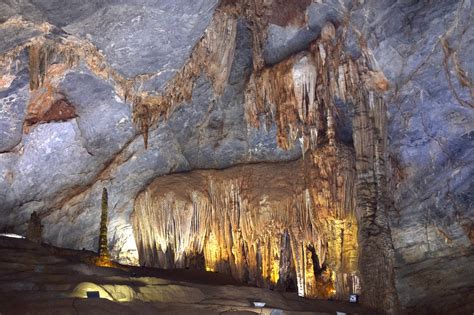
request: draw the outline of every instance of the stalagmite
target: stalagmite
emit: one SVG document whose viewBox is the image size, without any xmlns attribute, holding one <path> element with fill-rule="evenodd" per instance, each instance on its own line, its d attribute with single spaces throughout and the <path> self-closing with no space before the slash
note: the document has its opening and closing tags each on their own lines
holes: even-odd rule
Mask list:
<svg viewBox="0 0 474 315">
<path fill-rule="evenodd" d="M 41 223 L 41 219 L 36 212 L 34 212 L 30 215 L 30 219 L 28 223 L 27 233 L 26 238 L 29 240 L 38 244 L 42 244 L 42 233 L 43 227 Z"/>
<path fill-rule="evenodd" d="M 96 263 L 99 266 L 107 266 L 111 265 L 110 256 L 108 246 L 107 232 L 108 228 L 107 229 L 108 219 L 108 196 L 107 189 L 103 188 L 102 194 L 101 211 L 100 229 L 98 249 L 99 257 Z"/>
</svg>

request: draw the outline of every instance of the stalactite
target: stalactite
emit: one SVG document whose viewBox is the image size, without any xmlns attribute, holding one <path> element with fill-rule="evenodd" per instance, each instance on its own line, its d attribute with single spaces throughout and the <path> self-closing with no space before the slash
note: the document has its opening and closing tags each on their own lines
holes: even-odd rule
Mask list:
<svg viewBox="0 0 474 315">
<path fill-rule="evenodd" d="M 30 86 L 30 90 L 34 90 L 38 88 L 40 85 L 41 78 L 40 69 L 40 61 L 41 63 L 40 54 L 40 46 L 38 45 L 32 45 L 29 49 L 29 66 Z"/>
<path fill-rule="evenodd" d="M 286 149 L 293 145 L 295 139 L 299 139 L 303 152 L 309 147 L 314 152 L 320 152 L 322 144 L 337 152 L 336 124 L 337 114 L 336 101 L 344 102 L 354 108 L 353 133 L 357 177 L 355 188 L 340 179 L 331 179 L 337 185 L 321 188 L 321 196 L 312 199 L 322 204 L 320 209 L 327 209 L 327 196 L 334 196 L 335 191 L 343 191 L 347 194 L 356 196 L 355 200 L 343 200 L 352 204 L 343 206 L 356 209 L 360 229 L 358 233 L 352 222 L 333 222 L 334 233 L 342 232 L 342 236 L 328 243 L 328 247 L 334 249 L 328 252 L 327 261 L 335 261 L 330 253 L 345 252 L 344 265 L 355 265 L 357 258 L 347 254 L 348 247 L 357 246 L 361 248 L 361 266 L 363 294 L 363 301 L 376 308 L 382 303 L 384 309 L 397 312 L 397 300 L 393 276 L 393 251 L 386 211 L 389 203 L 387 202 L 385 161 L 386 149 L 386 109 L 381 94 L 389 88 L 388 82 L 382 72 L 378 71 L 373 57 L 361 37 L 362 55 L 356 61 L 346 55 L 343 49 L 345 29 L 338 33 L 332 23 L 327 23 L 322 29 L 320 38 L 312 43 L 308 51 L 297 54 L 278 64 L 253 73 L 246 90 L 246 117 L 251 127 L 259 127 L 262 118 L 277 124 L 277 144 Z M 337 277 L 335 282 L 337 295 L 350 293 L 355 287 L 359 286 L 359 280 L 353 272 L 345 270 L 343 277 Z M 292 249 L 295 261 L 297 277 L 304 279 L 308 268 L 302 268 L 307 253 L 301 243 L 292 243 Z M 308 287 L 299 280 L 299 291 L 311 291 L 313 287 Z M 299 217 L 299 226 L 306 226 L 307 222 L 303 217 Z M 355 240 L 355 234 L 359 235 L 359 245 Z M 325 176 L 331 177 L 335 175 L 328 172 Z M 332 266 L 336 270 L 340 270 L 341 266 Z M 315 164 L 324 162 L 315 160 Z M 319 225 L 312 224 L 317 229 Z"/>
<path fill-rule="evenodd" d="M 305 161 L 277 164 L 243 166 L 221 171 L 198 171 L 187 174 L 170 175 L 156 179 L 136 200 L 133 218 L 134 229 L 141 261 L 145 265 L 166 268 L 183 268 L 187 257 L 203 255 L 206 270 L 230 274 L 238 280 L 266 287 L 285 287 L 284 281 L 291 279 L 299 285 L 302 296 L 329 297 L 336 293 L 334 289 L 337 283 L 345 293 L 352 288 L 342 288 L 348 275 L 357 275 L 357 266 L 352 258 L 357 256 L 357 241 L 348 237 L 356 238 L 356 233 L 341 234 L 341 229 L 350 226 L 357 230 L 353 209 L 353 192 L 345 187 L 353 185 L 353 152 L 349 149 L 340 145 L 336 151 L 326 146 Z M 322 276 L 314 274 L 315 258 L 328 269 L 329 279 L 325 285 L 318 284 Z M 350 243 L 352 247 L 343 246 Z"/>
<path fill-rule="evenodd" d="M 228 79 L 234 55 L 237 26 L 237 19 L 235 15 L 229 12 L 225 8 L 221 8 L 214 16 L 212 22 L 206 30 L 203 37 L 195 47 L 188 61 L 182 68 L 167 84 L 165 90 L 161 93 L 154 95 L 150 95 L 146 93 L 137 93 L 133 96 L 134 100 L 134 109 L 133 118 L 135 123 L 144 136 L 145 144 L 147 140 L 148 129 L 162 117 L 167 118 L 178 105 L 191 99 L 194 83 L 201 74 L 205 73 L 212 83 L 215 94 L 220 95 L 223 91 Z"/>
<path fill-rule="evenodd" d="M 133 88 L 137 83 L 151 78 L 153 74 L 126 79 L 107 64 L 104 57 L 91 43 L 69 36 L 51 40 L 44 37 L 37 38 L 0 56 L 0 63 L 9 65 L 24 48 L 29 48 L 30 87 L 33 91 L 30 103 L 55 95 L 51 77 L 59 77 L 81 60 L 96 75 L 112 83 L 119 96 L 134 103 L 134 121 L 143 133 L 146 147 L 149 128 L 163 116 L 168 116 L 177 105 L 190 99 L 195 80 L 204 72 L 211 80 L 216 93 L 221 93 L 228 78 L 235 45 L 237 16 L 247 17 L 253 35 L 254 71 L 248 83 L 245 98 L 245 114 L 250 127 L 268 126 L 274 122 L 277 126 L 277 144 L 288 150 L 298 138 L 304 152 L 310 148 L 305 157 L 312 160 L 306 167 L 314 175 L 288 173 L 287 177 L 301 176 L 304 182 L 298 182 L 299 191 L 281 192 L 285 197 L 272 196 L 279 201 L 266 202 L 266 191 L 252 192 L 244 177 L 235 174 L 231 179 L 207 174 L 201 175 L 199 186 L 181 187 L 185 194 L 169 191 L 164 194 L 156 193 L 152 186 L 136 199 L 134 223 L 143 263 L 167 268 L 184 266 L 191 255 L 203 254 L 207 270 L 230 273 L 238 279 L 262 285 L 275 285 L 294 276 L 302 294 L 324 296 L 331 286 L 317 285 L 319 279 L 330 279 L 338 296 L 358 289 L 357 246 L 361 248 L 363 285 L 368 291 L 368 304 L 375 306 L 381 301 L 386 309 L 397 309 L 393 280 L 393 258 L 389 228 L 386 215 L 387 205 L 385 188 L 385 105 L 380 94 L 388 88 L 388 82 L 373 64 L 373 58 L 361 39 L 362 53 L 358 60 L 349 59 L 342 49 L 343 39 L 330 22 L 321 30 L 321 37 L 313 42 L 308 49 L 274 66 L 265 68 L 262 53 L 266 23 L 264 1 L 243 0 L 237 5 L 227 4 L 219 9 L 204 36 L 194 49 L 188 61 L 170 82 L 161 94 L 139 93 Z M 336 99 L 351 105 L 356 110 L 353 122 L 354 153 L 338 144 L 335 131 L 337 115 Z M 316 255 L 320 267 L 326 266 L 325 276 L 314 273 Z M 356 172 L 355 180 L 351 166 L 341 162 L 354 161 Z M 359 225 L 359 242 L 354 240 Z M 354 218 L 353 208 L 357 214 L 358 224 Z M 288 257 L 283 252 L 292 252 Z"/>
<path fill-rule="evenodd" d="M 278 128 L 278 144 L 283 148 L 288 149 L 293 145 L 296 139 L 301 139 L 300 143 L 304 144 L 304 149 L 309 147 L 314 151 L 319 144 L 329 143 L 333 147 L 336 142 L 335 121 L 337 117 L 336 100 L 353 103 L 366 101 L 359 96 L 358 89 L 369 91 L 383 91 L 388 88 L 387 81 L 381 72 L 373 71 L 359 62 L 355 62 L 346 56 L 342 48 L 342 38 L 336 38 L 335 26 L 328 22 L 322 29 L 321 38 L 312 43 L 308 51 L 297 54 L 271 67 L 253 73 L 246 91 L 246 117 L 251 127 L 260 127 L 261 117 L 276 123 Z"/>
<path fill-rule="evenodd" d="M 29 57 L 30 86 L 30 90 L 35 90 L 42 86 L 49 69 L 50 65 L 62 65 L 65 71 L 78 65 L 81 60 L 87 65 L 90 70 L 98 76 L 105 80 L 112 80 L 112 83 L 120 96 L 125 97 L 126 91 L 130 90 L 135 78 L 128 80 L 124 78 L 107 64 L 103 55 L 89 42 L 70 36 L 65 37 L 60 37 L 54 40 L 49 38 L 43 37 L 34 38 L 23 46 L 19 47 L 20 49 L 9 53 L 18 55 L 23 49 L 27 48 Z M 54 75 L 60 77 L 64 72 L 62 73 L 54 73 Z M 49 79 L 56 79 L 51 77 Z"/>
<path fill-rule="evenodd" d="M 163 117 L 167 119 L 177 106 L 191 99 L 194 83 L 200 75 L 206 74 L 212 83 L 216 95 L 220 95 L 223 91 L 228 79 L 233 61 L 238 18 L 242 17 L 246 19 L 252 31 L 254 42 L 254 59 L 255 69 L 263 69 L 263 60 L 262 45 L 267 24 L 265 12 L 267 6 L 260 1 L 250 0 L 241 0 L 236 2 L 228 1 L 223 1 L 201 39 L 194 48 L 186 63 L 167 84 L 164 91 L 139 91 L 136 87 L 141 86 L 143 82 L 154 77 L 156 73 L 139 75 L 133 78 L 125 78 L 108 64 L 100 51 L 90 42 L 70 35 L 51 38 L 46 36 L 55 27 L 45 23 L 38 25 L 13 18 L 2 24 L 2 26 L 17 25 L 24 27 L 33 27 L 44 33 L 21 45 L 0 55 L 0 66 L 4 69 L 9 69 L 13 60 L 26 48 L 29 52 L 30 90 L 37 90 L 43 83 L 51 61 L 64 64 L 69 68 L 76 66 L 81 61 L 97 76 L 111 83 L 114 87 L 117 94 L 124 100 L 133 103 L 133 120 L 138 130 L 143 133 L 145 146 L 146 146 L 149 129 Z M 11 83 L 13 77 L 8 71 L 0 74 L 0 83 L 3 87 Z"/>
<path fill-rule="evenodd" d="M 247 21 L 252 32 L 252 40 L 253 48 L 252 52 L 253 70 L 257 72 L 264 68 L 263 48 L 266 38 L 268 22 L 269 1 L 251 0 L 238 0 L 236 7 L 238 15 L 244 17 Z"/>
</svg>

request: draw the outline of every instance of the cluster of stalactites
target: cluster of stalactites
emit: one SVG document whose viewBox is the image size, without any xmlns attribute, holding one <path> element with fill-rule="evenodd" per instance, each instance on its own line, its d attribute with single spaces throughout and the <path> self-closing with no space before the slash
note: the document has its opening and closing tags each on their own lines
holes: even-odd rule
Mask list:
<svg viewBox="0 0 474 315">
<path fill-rule="evenodd" d="M 163 92 L 153 95 L 146 92 L 137 91 L 133 97 L 133 102 L 134 106 L 133 119 L 139 130 L 143 133 L 145 145 L 147 148 L 148 133 L 151 126 L 155 124 L 162 117 L 167 118 L 176 106 L 191 99 L 194 83 L 200 75 L 205 74 L 213 84 L 214 92 L 218 95 L 222 94 L 230 73 L 231 65 L 234 58 L 235 44 L 235 40 L 237 29 L 237 19 L 234 14 L 229 13 L 224 10 L 218 10 L 209 26 L 206 30 L 203 37 L 195 47 L 188 61 L 172 79 L 167 84 Z"/>
<path fill-rule="evenodd" d="M 201 40 L 196 46 L 187 62 L 168 83 L 163 92 L 145 92 L 140 90 L 144 82 L 151 79 L 159 73 L 153 73 L 141 74 L 132 78 L 126 78 L 110 66 L 101 52 L 91 42 L 68 35 L 51 39 L 45 36 L 53 27 L 43 28 L 45 33 L 17 47 L 13 50 L 0 55 L 0 86 L 8 86 L 16 77 L 11 73 L 19 54 L 26 49 L 29 56 L 30 88 L 33 92 L 42 86 L 48 74 L 60 78 L 69 69 L 81 63 L 88 67 L 91 72 L 112 84 L 118 96 L 124 100 L 133 103 L 134 107 L 133 116 L 136 126 L 144 135 L 146 146 L 149 127 L 158 121 L 160 117 L 167 116 L 174 110 L 175 106 L 190 100 L 195 80 L 202 74 L 206 74 L 213 84 L 215 94 L 221 94 L 227 82 L 234 56 L 237 21 L 236 15 L 228 10 L 218 10 Z M 50 73 L 49 68 L 53 65 L 61 65 L 63 71 Z"/>
<path fill-rule="evenodd" d="M 253 73 L 246 91 L 246 118 L 252 127 L 259 127 L 263 116 L 266 124 L 276 123 L 278 130 L 278 143 L 280 147 L 287 149 L 292 147 L 296 140 L 300 141 L 303 152 L 308 149 L 315 150 L 318 144 L 328 143 L 333 146 L 336 140 L 335 123 L 337 116 L 336 100 L 350 103 L 363 102 L 369 102 L 373 104 L 374 96 L 373 91 L 387 90 L 387 82 L 382 73 L 370 70 L 373 62 L 369 51 L 363 47 L 361 57 L 357 60 L 353 60 L 345 54 L 343 49 L 344 31 L 336 37 L 336 30 L 332 24 L 328 23 L 323 27 L 320 38 L 311 44 L 309 50 L 291 57 L 270 68 L 266 68 L 261 71 Z"/>
<path fill-rule="evenodd" d="M 192 257 L 203 256 L 206 270 L 229 273 L 238 280 L 264 286 L 284 287 L 289 278 L 298 285 L 300 295 L 312 297 L 326 297 L 354 292 L 353 284 L 357 278 L 357 224 L 352 212 L 353 202 L 352 190 L 348 188 L 353 186 L 352 166 L 346 165 L 338 170 L 332 163 L 333 170 L 318 170 L 319 181 L 309 180 L 307 186 L 292 194 L 285 194 L 284 200 L 272 200 L 273 194 L 252 193 L 255 187 L 247 182 L 244 176 L 224 179 L 215 174 L 204 174 L 199 186 L 173 185 L 173 190 L 154 189 L 148 189 L 136 199 L 133 224 L 141 261 L 145 265 L 165 268 L 185 268 Z M 310 164 L 316 169 L 330 166 Z M 314 163 L 323 163 L 323 156 Z"/>
<path fill-rule="evenodd" d="M 30 90 L 35 90 L 42 86 L 49 69 L 51 65 L 62 65 L 64 69 L 63 73 L 53 73 L 54 76 L 60 78 L 66 70 L 77 66 L 82 63 L 93 73 L 99 77 L 111 83 L 120 97 L 126 100 L 132 93 L 132 88 L 137 80 L 144 80 L 150 77 L 150 75 L 141 75 L 131 79 L 127 79 L 109 65 L 101 52 L 91 43 L 85 40 L 69 35 L 64 37 L 60 37 L 53 40 L 45 37 L 38 37 L 18 47 L 18 55 L 24 48 L 28 49 L 29 61 L 30 85 Z"/>
<path fill-rule="evenodd" d="M 149 128 L 157 123 L 161 117 L 167 119 L 177 106 L 191 100 L 194 83 L 200 75 L 205 74 L 212 84 L 215 96 L 222 95 L 230 74 L 235 50 L 238 18 L 244 19 L 251 30 L 253 47 L 252 52 L 253 67 L 254 71 L 259 71 L 264 68 L 263 50 L 268 22 L 267 18 L 268 2 L 258 0 L 239 0 L 237 1 L 222 1 L 204 35 L 194 48 L 190 56 L 184 65 L 168 83 L 163 92 L 155 91 L 151 93 L 139 91 L 134 91 L 130 97 L 134 106 L 133 117 L 135 124 L 144 137 L 145 148 L 147 145 Z M 149 79 L 145 75 L 142 79 Z"/>
</svg>

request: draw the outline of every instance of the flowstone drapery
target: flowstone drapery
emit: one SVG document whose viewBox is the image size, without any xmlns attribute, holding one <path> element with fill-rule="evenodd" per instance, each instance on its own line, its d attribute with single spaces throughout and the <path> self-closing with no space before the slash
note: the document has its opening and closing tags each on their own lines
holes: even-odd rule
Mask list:
<svg viewBox="0 0 474 315">
<path fill-rule="evenodd" d="M 249 165 L 218 171 L 201 171 L 165 176 L 154 181 L 136 200 L 133 219 L 135 234 L 142 264 L 164 268 L 204 268 L 209 271 L 229 273 L 238 280 L 262 286 L 283 288 L 297 286 L 300 295 L 315 297 L 330 297 L 336 294 L 343 296 L 351 292 L 358 292 L 357 255 L 357 225 L 354 214 L 353 175 L 353 152 L 348 148 L 341 146 L 337 148 L 324 148 L 305 160 L 287 163 Z M 196 265 L 196 261 L 203 261 L 203 266 Z"/>
</svg>

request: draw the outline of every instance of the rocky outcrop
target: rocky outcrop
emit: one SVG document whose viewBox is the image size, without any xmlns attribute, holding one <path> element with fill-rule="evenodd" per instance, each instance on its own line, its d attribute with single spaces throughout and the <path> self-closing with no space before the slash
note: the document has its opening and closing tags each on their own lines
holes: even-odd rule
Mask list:
<svg viewBox="0 0 474 315">
<path fill-rule="evenodd" d="M 382 304 L 383 308 L 394 313 L 398 311 L 398 300 L 394 284 L 392 240 L 388 223 L 386 181 L 386 109 L 384 101 L 380 95 L 388 89 L 388 82 L 375 63 L 370 50 L 365 46 L 363 36 L 359 39 L 361 43 L 359 58 L 355 59 L 345 52 L 344 45 L 349 27 L 342 24 L 336 36 L 336 29 L 330 21 L 322 27 L 320 39 L 312 42 L 307 52 L 298 54 L 258 73 L 249 82 L 246 98 L 247 119 L 258 128 L 260 115 L 264 114 L 266 120 L 275 121 L 278 127 L 278 143 L 281 147 L 288 148 L 298 139 L 301 143 L 303 152 L 309 149 L 314 152 L 323 151 L 320 144 L 325 143 L 331 148 L 345 137 L 337 130 L 337 126 L 344 123 L 338 116 L 337 102 L 349 104 L 353 112 L 353 146 L 355 150 L 355 157 L 345 157 L 341 159 L 355 159 L 356 170 L 355 193 L 356 204 L 355 209 L 359 221 L 360 265 L 364 302 L 374 306 Z"/>
<path fill-rule="evenodd" d="M 400 312 L 437 313 L 461 312 L 472 308 L 473 225 L 472 166 L 473 77 L 474 66 L 469 54 L 473 47 L 472 7 L 470 1 L 421 2 L 417 1 L 293 1 L 287 7 L 283 1 L 192 1 L 106 1 L 95 3 L 22 0 L 0 3 L 0 75 L 0 231 L 24 233 L 31 213 L 36 210 L 44 225 L 43 237 L 50 243 L 68 247 L 97 249 L 101 191 L 105 186 L 109 192 L 109 248 L 114 258 L 126 263 L 138 263 L 137 242 L 142 253 L 142 232 L 151 228 L 134 228 L 143 221 L 131 220 L 135 200 L 142 191 L 157 191 L 156 203 L 164 200 L 154 185 L 168 174 L 203 169 L 223 169 L 240 164 L 278 162 L 318 157 L 321 161 L 335 159 L 347 162 L 335 148 L 350 147 L 355 181 L 353 210 L 358 224 L 359 270 L 363 302 L 383 308 L 390 313 Z M 183 187 L 198 194 L 211 205 L 217 207 L 200 187 Z M 322 219 L 325 207 L 314 204 L 313 215 Z M 317 161 L 310 168 L 325 169 Z M 156 263 L 147 254 L 141 260 Z M 190 172 L 190 178 L 205 171 Z M 318 235 L 318 240 L 328 240 L 327 236 Z M 225 253 L 233 247 L 225 243 Z M 302 185 L 300 191 L 314 186 Z"/>
<path fill-rule="evenodd" d="M 54 31 L 43 39 L 43 33 L 37 33 L 21 46 L 19 55 L 11 53 L 6 56 L 18 64 L 18 71 L 30 64 L 36 68 L 13 81 L 11 88 L 16 88 L 18 80 L 22 79 L 25 85 L 30 84 L 29 73 L 36 73 L 32 88 L 48 91 L 45 86 L 52 82 L 53 99 L 62 98 L 74 107 L 76 116 L 61 122 L 52 121 L 34 126 L 23 135 L 20 128 L 16 137 L 22 141 L 13 149 L 1 155 L 2 180 L 1 184 L 2 208 L 7 214 L 1 228 L 8 230 L 25 231 L 29 211 L 37 210 L 45 224 L 45 237 L 50 242 L 70 247 L 95 247 L 97 243 L 96 227 L 99 223 L 97 212 L 100 207 L 100 192 L 104 186 L 108 188 L 111 214 L 110 221 L 112 252 L 120 260 L 131 263 L 138 262 L 129 218 L 135 195 L 156 177 L 164 174 L 197 168 L 221 168 L 244 162 L 290 160 L 299 156 L 300 149 L 288 151 L 277 148 L 274 138 L 274 131 L 247 130 L 243 115 L 243 88 L 252 65 L 251 34 L 246 30 L 245 22 L 241 21 L 237 25 L 236 46 L 228 83 L 221 97 L 215 97 L 212 84 L 204 73 L 197 77 L 190 100 L 170 114 L 166 123 L 150 130 L 150 141 L 147 151 L 133 129 L 131 104 L 125 102 L 135 100 L 127 89 L 149 77 L 128 78 L 109 65 L 108 56 L 103 56 L 88 39 L 66 35 L 51 27 Z M 28 53 L 34 43 L 41 52 L 38 58 L 28 58 Z M 90 231 L 76 228 L 80 226 L 91 226 Z M 11 91 L 7 90 L 7 102 L 11 100 Z M 26 114 L 26 104 L 22 104 L 22 111 Z M 62 65 L 61 72 L 52 71 Z M 26 24 L 33 29 L 36 24 Z M 15 113 L 7 110 L 8 116 Z M 9 27 L 10 21 L 3 26 Z"/>
<path fill-rule="evenodd" d="M 472 49 L 472 7 L 466 2 L 447 1 L 428 5 L 414 2 L 405 6 L 399 3 L 392 3 L 390 9 L 380 10 L 372 9 L 373 17 L 360 28 L 368 35 L 368 44 L 373 47 L 375 57 L 393 87 L 386 97 L 389 118 L 387 122 L 388 148 L 393 177 L 389 180 L 394 204 L 389 214 L 395 261 L 395 282 L 401 304 L 406 312 L 448 313 L 465 312 L 472 308 L 472 281 L 465 276 L 472 273 L 473 245 L 468 233 L 473 227 L 465 228 L 473 218 L 472 205 L 472 155 L 473 147 L 471 138 L 473 114 L 472 106 L 473 84 L 463 84 L 466 80 L 460 72 L 467 71 L 472 79 L 472 59 L 463 57 L 466 49 Z M 447 50 L 445 43 L 450 42 Z"/>
</svg>

